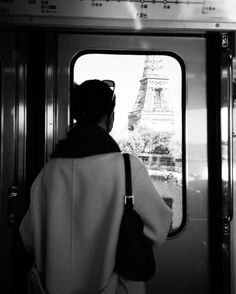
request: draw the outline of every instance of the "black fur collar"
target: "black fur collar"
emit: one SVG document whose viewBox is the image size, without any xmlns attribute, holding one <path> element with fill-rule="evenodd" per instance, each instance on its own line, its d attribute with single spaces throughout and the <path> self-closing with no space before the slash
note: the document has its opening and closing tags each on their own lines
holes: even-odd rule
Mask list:
<svg viewBox="0 0 236 294">
<path fill-rule="evenodd" d="M 121 152 L 119 147 L 115 140 L 104 130 L 96 124 L 86 124 L 82 123 L 74 126 L 68 133 L 66 139 L 60 140 L 55 149 L 51 157 L 54 158 L 60 157 L 61 158 L 77 158 L 90 156 L 94 155 L 101 154 L 116 152 Z"/>
</svg>

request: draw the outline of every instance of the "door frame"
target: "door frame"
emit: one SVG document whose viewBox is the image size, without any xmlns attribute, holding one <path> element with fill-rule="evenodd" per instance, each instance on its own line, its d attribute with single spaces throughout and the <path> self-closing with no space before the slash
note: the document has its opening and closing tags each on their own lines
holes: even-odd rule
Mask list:
<svg viewBox="0 0 236 294">
<path fill-rule="evenodd" d="M 70 100 L 69 102 L 71 79 L 70 77 L 71 73 L 70 65 L 73 59 L 79 52 L 98 50 L 98 51 L 107 50 L 114 51 L 115 53 L 125 51 L 136 52 L 140 51 L 145 52 L 175 51 L 180 57 L 184 56 L 186 52 L 187 47 L 189 51 L 197 52 L 202 59 L 201 65 L 198 69 L 205 71 L 206 67 L 205 58 L 206 47 L 205 36 L 151 36 L 146 35 L 142 36 L 138 35 L 123 35 L 97 34 L 59 34 L 58 37 L 57 88 L 56 123 L 55 142 L 64 137 L 69 128 L 70 122 L 69 112 Z M 189 231 L 190 225 L 196 230 L 197 234 L 203 234 L 202 241 L 197 240 L 203 244 L 201 248 L 194 247 L 200 256 L 204 256 L 205 264 L 203 271 L 208 267 L 207 260 L 208 251 L 207 248 L 207 214 L 208 208 L 205 207 L 202 218 L 198 223 L 194 223 L 195 219 L 187 215 L 187 223 L 182 233 L 168 241 L 164 249 L 161 249 L 161 263 L 166 257 L 167 259 L 171 249 L 170 241 L 175 247 L 178 243 L 178 237 L 181 237 L 181 241 L 178 246 L 182 247 L 190 238 L 186 237 Z M 155 281 L 151 281 L 147 286 L 150 291 L 154 291 L 149 293 L 156 293 L 154 289 L 159 289 L 160 293 L 164 293 L 166 285 L 159 285 L 156 278 Z M 192 58 L 188 55 L 186 64 L 187 72 L 187 79 L 190 78 L 189 72 L 191 72 L 193 65 Z M 193 90 L 187 84 L 186 88 L 187 106 Z M 202 281 L 209 275 L 207 271 L 203 273 L 199 271 Z M 207 167 L 207 151 L 205 147 L 203 162 L 204 161 Z M 205 124 L 206 129 L 206 112 L 201 119 Z M 196 42 L 197 46 L 201 53 L 192 45 L 192 41 Z M 167 275 L 170 268 L 165 271 L 160 280 Z M 202 139 L 205 143 L 207 135 L 205 131 Z M 209 285 L 205 285 L 205 293 L 209 293 L 208 291 Z M 203 76 L 202 84 L 206 89 L 206 85 Z M 186 272 L 183 275 L 184 279 L 190 275 Z M 199 222 L 203 231 L 198 230 Z M 185 287 L 183 282 L 180 281 L 181 287 Z M 188 161 L 191 156 L 191 153 L 188 153 Z M 206 101 L 201 105 L 205 108 Z M 191 116 L 187 116 L 186 120 L 191 119 Z M 203 91 L 202 93 L 203 97 L 207 94 Z M 175 273 L 180 272 L 177 268 Z M 187 261 L 183 259 L 183 264 Z M 177 267 L 179 263 L 175 262 Z M 187 206 L 190 205 L 188 200 Z M 182 42 L 186 42 L 185 46 Z M 189 132 L 186 137 L 189 137 Z M 168 47 L 171 47 L 171 51 Z"/>
</svg>

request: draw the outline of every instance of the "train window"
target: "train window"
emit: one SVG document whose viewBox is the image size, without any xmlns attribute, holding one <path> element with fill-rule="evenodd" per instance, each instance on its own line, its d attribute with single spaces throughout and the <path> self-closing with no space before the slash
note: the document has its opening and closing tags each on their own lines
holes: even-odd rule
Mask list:
<svg viewBox="0 0 236 294">
<path fill-rule="evenodd" d="M 122 151 L 129 152 L 134 154 L 139 157 L 147 169 L 156 189 L 173 211 L 173 216 L 172 225 L 169 236 L 174 235 L 180 231 L 184 223 L 186 212 L 184 207 L 185 197 L 183 185 L 184 176 L 183 159 L 183 129 L 183 109 L 182 105 L 183 97 L 182 89 L 183 77 L 183 69 L 178 59 L 172 54 L 157 53 L 148 55 L 140 54 L 87 53 L 76 58 L 73 63 L 73 82 L 79 84 L 88 79 L 111 79 L 115 81 L 116 85 L 116 97 L 115 122 L 111 134 L 118 143 Z"/>
</svg>

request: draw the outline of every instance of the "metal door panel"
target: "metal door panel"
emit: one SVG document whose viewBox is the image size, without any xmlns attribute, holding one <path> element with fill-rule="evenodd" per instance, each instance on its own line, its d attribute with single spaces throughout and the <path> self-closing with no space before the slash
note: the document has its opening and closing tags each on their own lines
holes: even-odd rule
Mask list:
<svg viewBox="0 0 236 294">
<path fill-rule="evenodd" d="M 236 199 L 236 188 L 235 190 L 236 184 L 236 99 L 235 101 L 236 95 L 236 60 L 234 56 L 233 61 L 233 139 L 232 145 L 233 151 L 233 199 Z M 231 224 L 231 237 L 232 235 L 231 242 L 231 253 L 230 251 L 232 263 L 231 272 L 231 289 L 232 287 L 231 293 L 233 294 L 235 293 L 234 289 L 236 289 L 236 237 L 236 226 L 234 220 Z M 236 212 L 236 201 L 233 201 L 233 219 L 235 218 Z"/>
<path fill-rule="evenodd" d="M 0 236 L 1 234 L 0 259 L 1 259 L 0 268 L 1 273 L 0 286 L 2 293 L 10 293 L 25 281 L 20 281 L 21 272 L 16 272 L 21 269 L 19 262 L 19 246 L 18 223 L 23 210 L 25 195 L 25 151 L 26 129 L 26 75 L 25 48 L 26 44 L 24 34 L 6 33 L 0 32 L 0 40 L 4 40 L 0 49 L 0 74 L 1 80 L 0 84 L 1 94 L 1 127 L 0 168 Z"/>
<path fill-rule="evenodd" d="M 184 90 L 186 94 L 185 107 L 184 111 L 186 120 L 185 130 L 186 163 L 187 221 L 182 231 L 176 236 L 168 240 L 164 246 L 157 250 L 157 272 L 153 280 L 147 283 L 148 294 L 171 294 L 176 293 L 209 294 L 208 238 L 208 173 L 207 150 L 207 122 L 206 99 L 206 43 L 204 38 L 194 37 L 165 37 L 143 36 L 77 35 L 60 34 L 58 40 L 57 106 L 56 136 L 55 141 L 64 137 L 69 125 L 69 93 L 71 78 L 71 62 L 76 54 L 91 50 L 115 52 L 140 52 L 147 53 L 160 51 L 173 52 L 181 57 L 186 67 L 186 86 Z"/>
<path fill-rule="evenodd" d="M 0 170 L 1 168 L 0 177 L 1 188 L 0 195 L 0 226 L 1 244 L 0 257 L 1 261 L 0 266 L 0 273 L 1 277 L 0 282 L 0 288 L 2 293 L 10 293 L 10 282 L 12 267 L 11 269 L 12 261 L 12 242 L 13 236 L 12 231 L 8 223 L 8 189 L 13 182 L 14 176 L 14 159 L 15 142 L 14 138 L 15 134 L 15 76 L 14 53 L 13 49 L 15 45 L 14 35 L 10 33 L 0 33 L 0 39 L 4 41 L 0 47 L 0 75 L 1 79 L 0 83 L 1 95 L 1 129 Z"/>
</svg>

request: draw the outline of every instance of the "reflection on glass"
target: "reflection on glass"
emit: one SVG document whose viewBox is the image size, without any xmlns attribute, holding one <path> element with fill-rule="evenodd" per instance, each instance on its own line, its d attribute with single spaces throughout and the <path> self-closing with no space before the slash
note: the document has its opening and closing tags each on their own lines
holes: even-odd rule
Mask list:
<svg viewBox="0 0 236 294">
<path fill-rule="evenodd" d="M 173 210 L 172 232 L 178 229 L 181 224 L 183 216 L 182 199 L 182 112 L 182 95 L 181 91 L 182 77 L 181 67 L 176 59 L 172 57 L 164 55 L 138 55 L 88 54 L 80 57 L 76 62 L 74 68 L 74 81 L 79 84 L 85 80 L 90 79 L 111 79 L 115 81 L 117 102 L 115 113 L 115 122 L 113 130 L 111 134 L 119 144 L 122 151 L 129 152 L 138 156 L 146 167 L 156 189 L 166 202 Z"/>
<path fill-rule="evenodd" d="M 222 179 L 223 181 L 227 181 L 229 180 L 228 161 L 228 108 L 226 107 L 222 107 L 221 110 L 221 129 L 222 151 Z"/>
</svg>

